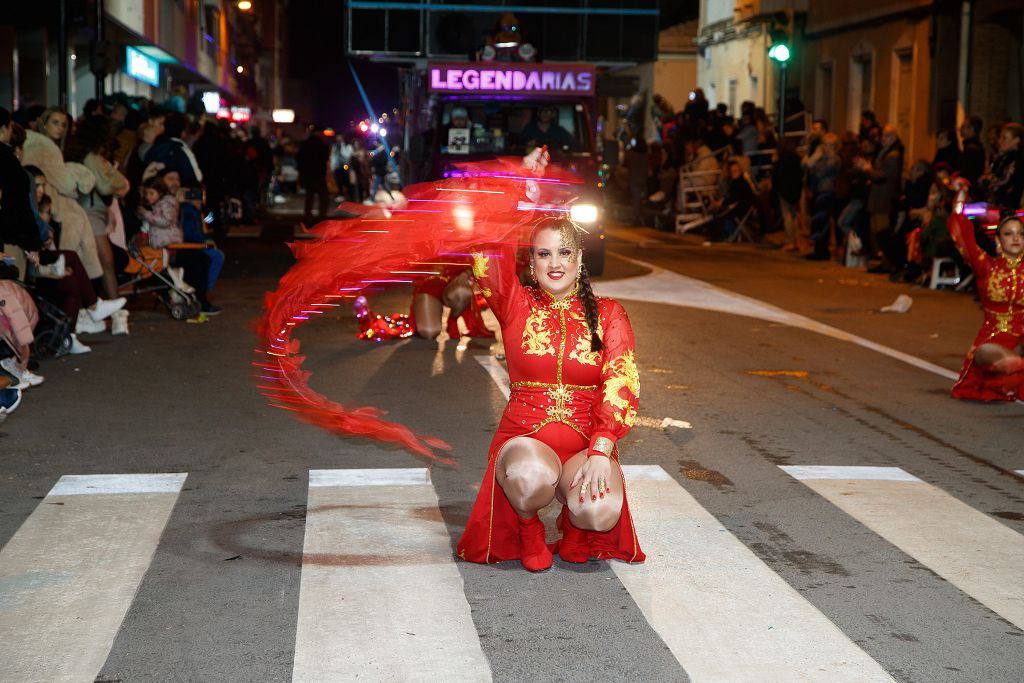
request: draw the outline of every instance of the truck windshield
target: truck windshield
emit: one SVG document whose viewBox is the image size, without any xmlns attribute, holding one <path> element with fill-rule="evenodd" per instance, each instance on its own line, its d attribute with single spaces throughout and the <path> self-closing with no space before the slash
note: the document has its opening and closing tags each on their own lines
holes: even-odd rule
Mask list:
<svg viewBox="0 0 1024 683">
<path fill-rule="evenodd" d="M 553 155 L 589 152 L 589 138 L 583 105 L 576 103 L 546 103 L 515 101 L 446 101 L 443 106 L 440 129 L 440 151 L 444 156 L 497 154 L 524 155 L 538 146 L 546 144 Z"/>
</svg>

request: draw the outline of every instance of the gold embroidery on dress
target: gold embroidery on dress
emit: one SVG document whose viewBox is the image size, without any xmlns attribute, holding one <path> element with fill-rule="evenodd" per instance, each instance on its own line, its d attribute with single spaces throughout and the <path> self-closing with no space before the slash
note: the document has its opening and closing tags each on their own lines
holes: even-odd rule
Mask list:
<svg viewBox="0 0 1024 683">
<path fill-rule="evenodd" d="M 1005 302 L 1007 299 L 1004 292 L 1003 273 L 993 273 L 988 280 L 988 298 L 994 302 Z"/>
<path fill-rule="evenodd" d="M 489 257 L 482 252 L 472 252 L 472 270 L 474 278 L 479 282 L 480 279 L 487 277 L 489 261 Z M 492 297 L 492 290 L 481 285 L 481 292 L 487 299 Z"/>
<path fill-rule="evenodd" d="M 640 387 L 638 370 L 635 362 L 634 351 L 630 349 L 617 358 L 605 364 L 602 372 L 610 377 L 604 381 L 604 401 L 614 407 L 617 411 L 614 415 L 615 420 L 628 426 L 632 426 L 636 419 L 636 409 L 632 407 L 629 399 L 620 396 L 620 391 L 625 387 L 635 398 L 639 398 Z"/>
<path fill-rule="evenodd" d="M 598 366 L 601 353 L 591 350 L 591 335 L 589 327 L 584 316 L 574 312 L 570 316 L 581 324 L 583 329 L 575 348 L 569 354 L 569 358 L 575 360 L 581 364 L 594 366 Z M 598 324 L 598 335 L 602 337 L 603 333 L 602 325 L 599 319 Z"/>
<path fill-rule="evenodd" d="M 472 252 L 472 257 L 473 261 L 472 268 L 474 277 L 478 279 L 486 277 L 487 275 L 489 260 L 488 256 L 482 252 Z"/>
<path fill-rule="evenodd" d="M 547 415 L 554 420 L 561 422 L 569 422 L 572 417 L 574 412 L 570 405 L 573 399 L 573 391 L 567 388 L 566 385 L 558 385 L 545 392 L 550 399 L 554 401 L 554 405 L 548 407 L 546 410 Z"/>
<path fill-rule="evenodd" d="M 552 344 L 551 333 L 546 324 L 551 314 L 549 310 L 542 308 L 536 308 L 530 315 L 525 323 L 521 347 L 526 354 L 542 356 L 547 355 L 555 355 L 555 350 Z"/>
</svg>

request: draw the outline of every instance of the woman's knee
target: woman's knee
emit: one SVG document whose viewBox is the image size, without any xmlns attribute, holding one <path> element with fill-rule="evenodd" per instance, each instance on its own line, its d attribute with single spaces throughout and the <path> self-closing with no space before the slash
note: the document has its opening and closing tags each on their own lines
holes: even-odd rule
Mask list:
<svg viewBox="0 0 1024 683">
<path fill-rule="evenodd" d="M 547 445 L 535 439 L 526 437 L 509 442 L 499 454 L 496 466 L 496 474 L 503 487 L 513 487 L 525 493 L 530 490 L 549 489 L 553 492 L 561 471 L 557 457 Z"/>
<path fill-rule="evenodd" d="M 615 527 L 621 517 L 622 503 L 621 495 L 606 494 L 605 498 L 595 502 L 587 501 L 576 511 L 572 512 L 571 517 L 572 524 L 579 529 L 604 533 Z"/>
<path fill-rule="evenodd" d="M 975 351 L 974 360 L 979 366 L 985 367 L 994 365 L 1005 359 L 1014 355 L 1013 352 L 997 344 L 988 343 L 980 345 Z"/>
</svg>

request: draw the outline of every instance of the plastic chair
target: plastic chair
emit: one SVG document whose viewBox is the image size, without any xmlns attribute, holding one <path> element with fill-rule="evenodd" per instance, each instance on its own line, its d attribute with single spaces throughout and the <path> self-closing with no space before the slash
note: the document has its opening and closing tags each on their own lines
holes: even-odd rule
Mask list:
<svg viewBox="0 0 1024 683">
<path fill-rule="evenodd" d="M 960 270 L 958 265 L 954 259 L 946 257 L 938 257 L 933 259 L 931 274 L 929 280 L 929 288 L 934 290 L 941 286 L 951 286 L 956 287 L 961 284 L 962 278 Z M 952 275 L 943 275 L 943 268 L 948 264 L 952 269 Z"/>
</svg>

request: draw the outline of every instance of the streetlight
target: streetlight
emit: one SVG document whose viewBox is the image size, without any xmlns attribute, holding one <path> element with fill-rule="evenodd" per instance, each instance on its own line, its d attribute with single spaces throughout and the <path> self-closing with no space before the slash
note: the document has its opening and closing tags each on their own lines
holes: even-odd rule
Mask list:
<svg viewBox="0 0 1024 683">
<path fill-rule="evenodd" d="M 247 12 L 251 10 L 253 6 L 252 0 L 239 0 L 237 3 L 237 7 L 240 11 Z"/>
<path fill-rule="evenodd" d="M 779 64 L 780 70 L 779 118 L 779 131 L 780 137 L 784 139 L 785 135 L 785 108 L 786 86 L 787 64 L 792 55 L 783 32 L 773 32 L 772 33 L 773 44 L 768 51 L 769 58 Z"/>
<path fill-rule="evenodd" d="M 242 65 L 238 65 L 236 68 L 236 72 L 241 75 L 244 71 L 244 67 Z"/>
</svg>

